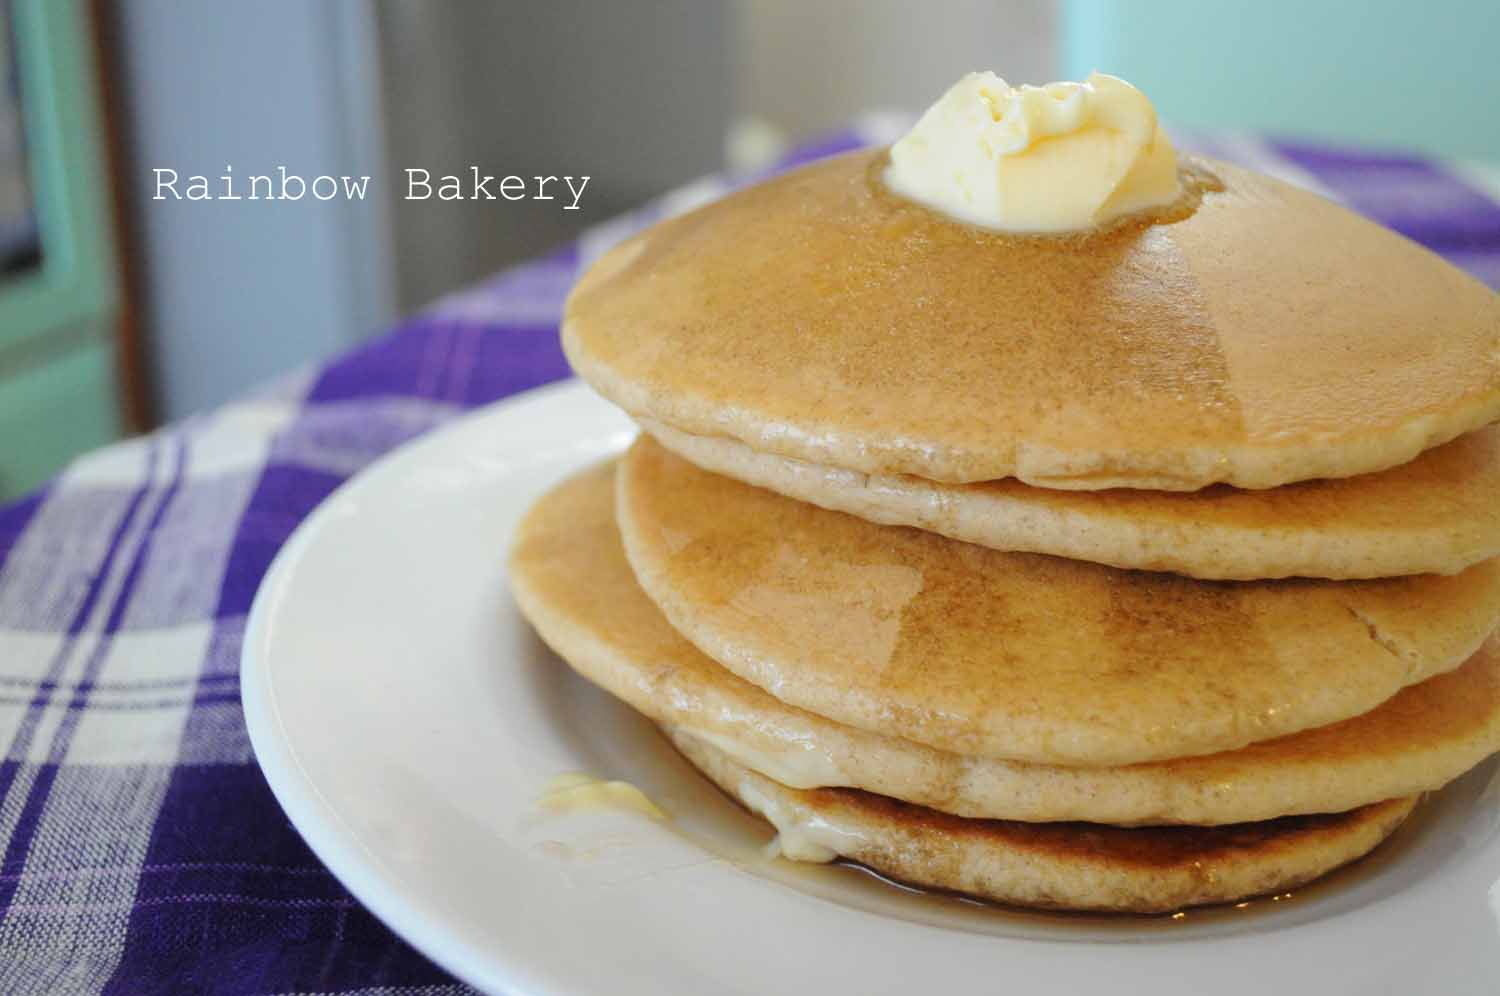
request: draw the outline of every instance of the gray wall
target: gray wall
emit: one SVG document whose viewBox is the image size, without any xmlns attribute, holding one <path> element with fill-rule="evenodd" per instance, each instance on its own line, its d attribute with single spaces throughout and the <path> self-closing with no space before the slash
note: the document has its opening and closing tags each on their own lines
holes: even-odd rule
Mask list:
<svg viewBox="0 0 1500 996">
<path fill-rule="evenodd" d="M 124 189 L 138 241 L 144 323 L 160 418 L 170 419 L 213 405 L 306 360 L 340 351 L 387 322 L 395 312 L 383 202 L 154 201 L 156 166 L 215 177 L 230 163 L 236 174 L 271 173 L 278 164 L 300 174 L 372 174 L 382 167 L 371 54 L 375 49 L 368 5 L 362 0 L 259 0 L 251 4 L 165 0 L 127 0 L 102 6 L 112 17 L 106 28 L 118 50 L 123 78 L 116 81 L 128 153 Z"/>
<path fill-rule="evenodd" d="M 729 16 L 726 0 L 551 0 L 547 2 L 486 3 L 376 0 L 381 40 L 390 170 L 393 177 L 412 165 L 455 174 L 474 164 L 495 175 L 569 174 L 592 177 L 578 211 L 562 211 L 558 202 L 398 202 L 393 205 L 402 308 L 412 308 L 456 286 L 570 239 L 581 228 L 719 167 L 731 100 Z"/>
<path fill-rule="evenodd" d="M 196 0 L 124 0 L 109 6 L 106 31 L 119 54 L 118 100 L 127 147 L 124 190 L 135 231 L 143 315 L 159 417 L 168 420 L 215 405 L 299 364 L 342 351 L 445 292 L 565 241 L 585 226 L 719 166 L 730 95 L 727 0 L 648 0 L 620 4 L 578 0 L 543 3 L 404 2 L 400 0 Z M 155 201 L 155 167 L 191 174 L 219 177 L 227 163 L 240 178 L 286 166 L 291 173 L 375 176 L 364 202 Z M 461 173 L 473 165 L 494 174 L 591 176 L 579 211 L 561 211 L 561 202 L 405 201 L 405 168 Z"/>
<path fill-rule="evenodd" d="M 1013 84 L 1047 82 L 1059 78 L 1056 0 L 735 0 L 735 71 L 737 111 L 760 118 L 796 139 L 836 126 L 859 112 L 874 109 L 919 110 L 929 105 L 965 72 L 992 69 Z"/>
</svg>

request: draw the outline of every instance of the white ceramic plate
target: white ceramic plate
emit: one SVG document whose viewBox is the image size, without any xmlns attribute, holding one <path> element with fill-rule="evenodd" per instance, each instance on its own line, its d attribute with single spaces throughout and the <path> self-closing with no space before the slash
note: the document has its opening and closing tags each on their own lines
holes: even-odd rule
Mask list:
<svg viewBox="0 0 1500 996">
<path fill-rule="evenodd" d="M 299 529 L 274 562 L 251 611 L 242 670 L 244 708 L 256 754 L 281 804 L 320 858 L 381 919 L 438 963 L 487 992 L 523 994 L 853 994 L 951 992 L 1229 994 L 1282 992 L 1494 994 L 1500 989 L 1500 785 L 1489 763 L 1427 802 L 1407 827 L 1370 859 L 1288 900 L 1181 917 L 1116 921 L 1010 912 L 948 898 L 910 894 L 848 867 L 794 866 L 759 856 L 770 831 L 723 798 L 671 752 L 648 723 L 571 674 L 532 634 L 508 595 L 505 560 L 513 526 L 532 500 L 570 472 L 622 449 L 633 433 L 628 420 L 575 383 L 521 396 L 488 408 L 387 457 L 338 491 Z M 544 815 L 534 804 L 551 776 L 579 770 L 635 782 L 674 816 L 667 825 L 625 811 Z"/>
</svg>

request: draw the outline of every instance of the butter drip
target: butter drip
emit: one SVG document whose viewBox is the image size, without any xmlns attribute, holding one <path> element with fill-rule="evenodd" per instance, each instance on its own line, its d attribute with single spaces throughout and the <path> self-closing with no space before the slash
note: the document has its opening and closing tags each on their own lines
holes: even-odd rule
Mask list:
<svg viewBox="0 0 1500 996">
<path fill-rule="evenodd" d="M 1143 93 L 1122 79 L 1095 72 L 1085 81 L 1014 87 L 990 72 L 967 74 L 925 112 L 909 133 L 892 146 L 884 181 L 895 192 L 955 218 L 985 227 L 1014 232 L 1059 232 L 1091 229 L 1125 216 L 1171 204 L 1182 195 L 1175 150 L 1158 125 L 1155 110 Z"/>
<path fill-rule="evenodd" d="M 668 820 L 667 814 L 654 803 L 637 787 L 625 781 L 606 780 L 582 773 L 570 773 L 555 776 L 537 803 L 542 809 L 557 812 L 605 808 L 620 809 L 637 812 L 657 821 Z"/>
<path fill-rule="evenodd" d="M 771 794 L 762 791 L 751 778 L 741 779 L 738 795 L 746 805 L 773 825 L 778 833 L 767 845 L 764 852 L 766 857 L 811 863 L 827 863 L 834 860 L 853 843 L 858 841 L 857 836 L 839 828 L 812 812 L 799 812 Z"/>
<path fill-rule="evenodd" d="M 804 738 L 796 741 L 798 747 L 780 746 L 761 748 L 749 745 L 746 740 L 704 729 L 684 728 L 694 737 L 711 745 L 744 767 L 791 788 L 804 789 L 850 785 L 849 777 L 826 752 Z"/>
</svg>

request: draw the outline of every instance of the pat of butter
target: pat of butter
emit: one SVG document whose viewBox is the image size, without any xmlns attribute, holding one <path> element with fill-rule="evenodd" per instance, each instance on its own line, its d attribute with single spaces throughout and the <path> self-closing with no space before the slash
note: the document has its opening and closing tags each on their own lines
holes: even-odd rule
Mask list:
<svg viewBox="0 0 1500 996">
<path fill-rule="evenodd" d="M 891 147 L 885 183 L 897 193 L 957 219 L 986 227 L 1013 232 L 1057 232 L 1091 229 L 1127 215 L 1171 204 L 1182 195 L 1175 150 L 1158 125 L 1155 110 L 1143 93 L 1123 80 L 1095 72 L 1085 82 L 1063 82 L 1014 88 L 991 72 L 967 74 L 926 111 L 909 133 Z"/>
<path fill-rule="evenodd" d="M 651 801 L 639 788 L 625 781 L 605 780 L 583 773 L 567 773 L 553 777 L 537 803 L 541 808 L 557 812 L 604 808 L 622 809 L 637 812 L 657 821 L 667 821 L 668 815 Z"/>
</svg>

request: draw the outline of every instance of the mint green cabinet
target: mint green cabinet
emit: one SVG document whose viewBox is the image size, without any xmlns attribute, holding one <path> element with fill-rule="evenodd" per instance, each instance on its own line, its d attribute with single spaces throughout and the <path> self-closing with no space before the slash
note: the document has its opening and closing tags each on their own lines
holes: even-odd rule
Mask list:
<svg viewBox="0 0 1500 996">
<path fill-rule="evenodd" d="M 15 372 L 0 383 L 0 424 L 6 427 L 6 443 L 0 459 L 0 491 L 15 496 L 48 479 L 70 455 L 89 450 L 117 437 L 121 429 L 115 397 L 113 352 L 108 342 L 86 342 L 33 369 Z"/>
<path fill-rule="evenodd" d="M 0 280 L 0 500 L 17 495 L 41 482 L 74 455 L 115 438 L 120 433 L 120 395 L 113 352 L 119 311 L 116 254 L 107 205 L 103 131 L 87 6 L 82 0 L 15 0 L 7 6 L 19 82 L 29 184 L 34 197 L 42 250 L 40 264 Z"/>
<path fill-rule="evenodd" d="M 1494 105 L 1500 88 L 1500 5 L 1493 0 L 1447 0 L 1441 3 L 1415 3 L 1410 0 L 1262 0 L 1207 4 L 1199 0 L 1066 0 L 1062 6 L 1062 53 L 1065 78 L 1080 79 L 1093 68 L 1123 76 L 1147 92 L 1167 122 L 1198 129 L 1237 129 L 1385 146 L 1408 147 L 1440 156 L 1500 160 L 1500 122 Z"/>
</svg>

